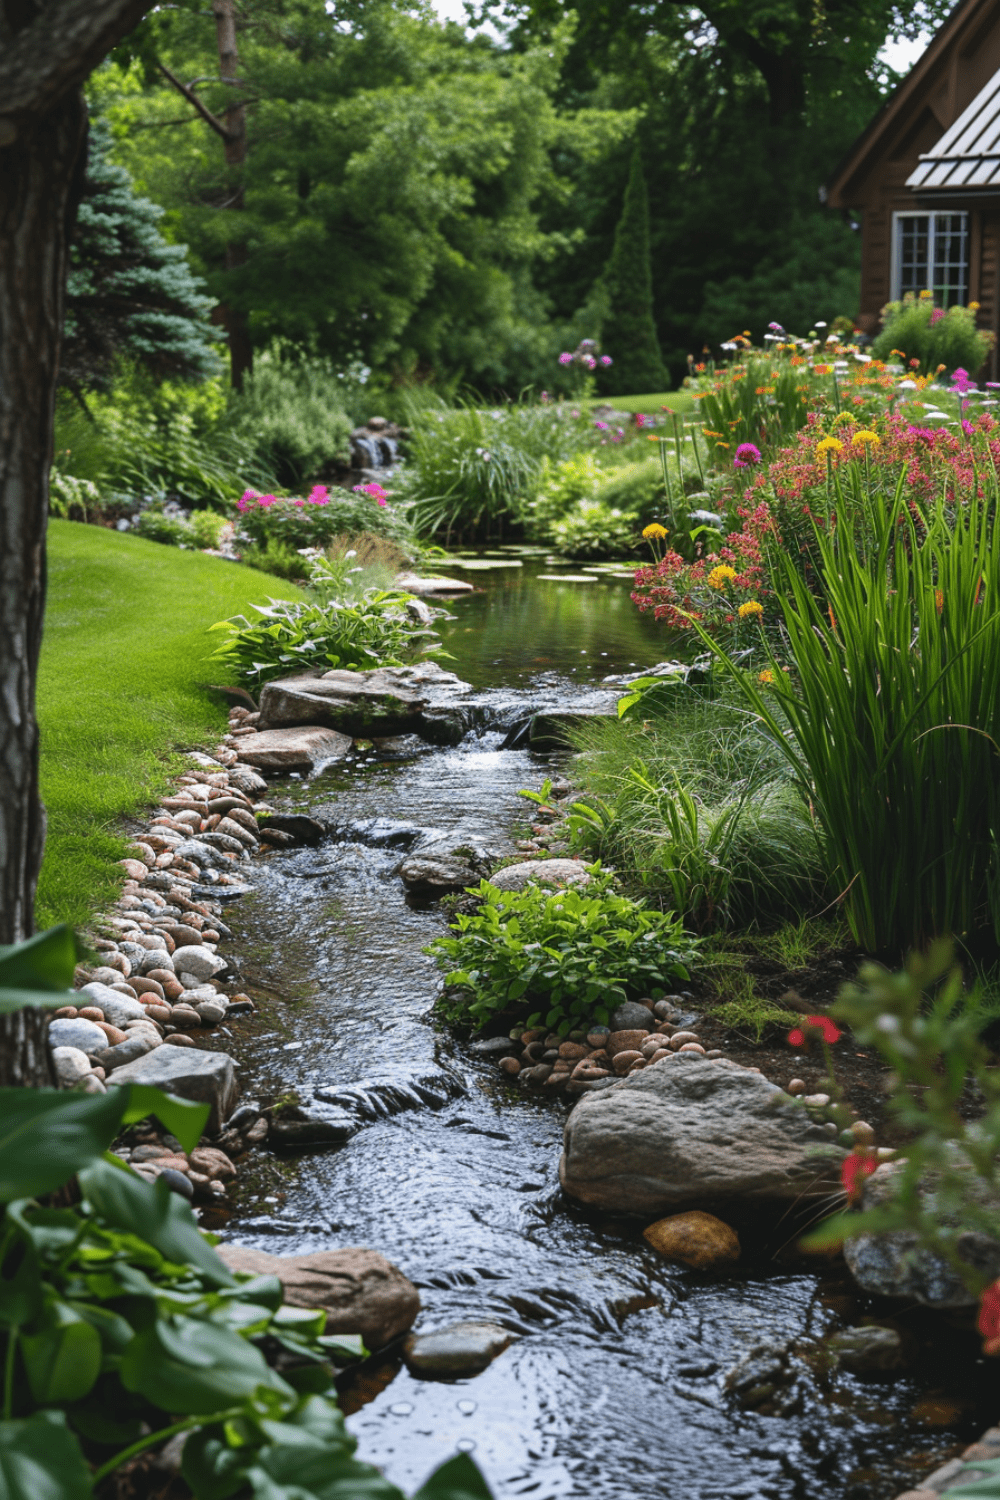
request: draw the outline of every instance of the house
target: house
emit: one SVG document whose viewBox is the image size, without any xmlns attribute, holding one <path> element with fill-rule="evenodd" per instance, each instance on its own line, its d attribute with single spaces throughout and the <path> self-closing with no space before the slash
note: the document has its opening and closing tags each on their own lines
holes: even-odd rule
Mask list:
<svg viewBox="0 0 1000 1500">
<path fill-rule="evenodd" d="M 959 0 L 928 47 L 836 169 L 822 194 L 829 206 L 861 218 L 862 264 L 860 327 L 870 334 L 878 330 L 882 306 L 906 293 L 932 289 L 939 307 L 978 302 L 977 324 L 1000 335 L 1000 0 Z M 994 348 L 993 372 L 996 376 L 997 352 Z"/>
</svg>

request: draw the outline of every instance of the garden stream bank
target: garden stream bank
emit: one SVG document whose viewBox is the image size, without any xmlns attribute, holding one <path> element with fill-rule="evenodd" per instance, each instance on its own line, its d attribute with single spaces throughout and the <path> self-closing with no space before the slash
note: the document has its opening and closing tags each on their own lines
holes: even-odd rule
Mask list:
<svg viewBox="0 0 1000 1500">
<path fill-rule="evenodd" d="M 957 1453 L 995 1419 L 1000 1395 L 963 1317 L 956 1324 L 862 1296 L 839 1258 L 820 1264 L 782 1258 L 788 1226 L 740 1224 L 744 1260 L 724 1278 L 664 1262 L 641 1237 L 642 1223 L 586 1212 L 562 1194 L 557 1178 L 562 1132 L 571 1101 L 526 1096 L 428 1017 L 441 977 L 421 950 L 445 920 L 437 906 L 408 896 L 395 872 L 405 852 L 472 847 L 499 856 L 514 853 L 513 829 L 532 820 L 519 789 L 537 786 L 549 768 L 527 749 L 503 750 L 500 726 L 441 749 L 411 738 L 360 751 L 308 781 L 272 782 L 270 800 L 283 809 L 307 812 L 337 831 L 319 847 L 279 850 L 254 863 L 255 893 L 228 910 L 246 988 L 260 1009 L 235 1046 L 243 1092 L 267 1102 L 293 1093 L 314 1112 L 350 1110 L 363 1126 L 345 1146 L 264 1156 L 243 1172 L 229 1211 L 212 1215 L 226 1239 L 281 1255 L 364 1244 L 387 1255 L 421 1290 L 420 1330 L 472 1319 L 502 1325 L 513 1342 L 481 1375 L 455 1383 L 418 1379 L 393 1349 L 343 1393 L 360 1454 L 409 1490 L 458 1445 L 473 1453 L 498 1496 L 681 1497 L 690 1500 L 887 1500 Z M 575 706 L 584 682 L 658 661 L 664 645 L 629 606 L 627 583 L 585 585 L 534 582 L 539 564 L 471 575 L 478 592 L 452 605 L 448 666 L 480 688 L 493 688 L 502 719 L 541 693 Z M 780 1418 L 740 1410 L 720 1386 L 726 1372 L 762 1341 L 785 1345 L 804 1360 L 800 1409 Z M 822 1371 L 823 1337 L 867 1317 L 894 1322 L 905 1331 L 910 1361 L 904 1374 L 880 1380 Z"/>
</svg>

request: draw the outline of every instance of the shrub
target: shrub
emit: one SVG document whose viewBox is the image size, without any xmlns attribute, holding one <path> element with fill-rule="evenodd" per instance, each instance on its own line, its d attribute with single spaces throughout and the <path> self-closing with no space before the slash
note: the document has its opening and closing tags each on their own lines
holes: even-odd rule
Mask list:
<svg viewBox="0 0 1000 1500">
<path fill-rule="evenodd" d="M 554 464 L 547 457 L 542 461 L 536 497 L 527 503 L 524 510 L 525 534 L 531 540 L 549 540 L 551 524 L 560 519 L 581 500 L 592 499 L 602 476 L 602 472 L 593 453 L 585 452 Z"/>
<path fill-rule="evenodd" d="M 228 638 L 211 656 L 232 665 L 241 681 L 258 685 L 296 671 L 341 669 L 361 671 L 381 666 L 398 666 L 425 641 L 430 632 L 411 619 L 406 609 L 408 597 L 405 593 L 370 590 L 355 602 L 299 603 L 271 599 L 269 604 L 252 606 L 262 618 L 251 622 L 244 615 L 216 623 L 211 629 L 228 632 Z"/>
<path fill-rule="evenodd" d="M 650 245 L 649 202 L 639 142 L 635 142 L 621 215 L 616 229 L 613 249 L 603 277 L 608 307 L 603 323 L 603 341 L 615 362 L 614 369 L 602 372 L 602 389 L 637 394 L 667 390 L 669 382 L 659 344 L 654 317 Z"/>
<path fill-rule="evenodd" d="M 242 548 L 241 561 L 250 568 L 290 581 L 302 582 L 309 577 L 309 563 L 302 553 L 286 542 L 268 536 L 261 546 L 253 544 Z"/>
<path fill-rule="evenodd" d="M 1000 861 L 994 831 L 1000 824 L 1000 792 L 994 759 L 1000 738 L 1000 573 L 1000 530 L 995 526 L 996 482 L 991 479 L 989 499 L 973 498 L 951 515 L 942 499 L 926 514 L 905 503 L 901 487 L 892 505 L 860 486 L 855 515 L 839 490 L 837 528 L 815 527 L 816 589 L 809 590 L 794 560 L 778 549 L 774 555 L 776 594 L 792 672 L 787 673 L 769 652 L 767 687 L 718 647 L 698 621 L 694 627 L 722 658 L 747 703 L 770 732 L 822 826 L 830 865 L 852 933 L 867 950 L 901 949 L 947 932 L 966 934 L 985 927 L 1000 939 Z"/>
<path fill-rule="evenodd" d="M 188 523 L 196 544 L 202 549 L 218 547 L 223 529 L 227 523 L 225 517 L 211 510 L 195 510 L 189 516 Z"/>
<path fill-rule="evenodd" d="M 942 369 L 953 371 L 961 367 L 975 373 L 982 366 L 994 343 L 993 333 L 976 329 L 975 320 L 978 303 L 968 307 L 954 306 L 946 311 L 935 307 L 931 296 L 923 294 L 916 298 L 911 291 L 902 300 L 888 303 L 882 312 L 882 331 L 873 342 L 872 354 L 881 360 L 899 354 L 922 375 L 933 374 Z"/>
<path fill-rule="evenodd" d="M 554 550 L 567 557 L 609 559 L 625 557 L 635 552 L 639 544 L 639 524 L 637 515 L 596 503 L 580 502 L 576 507 L 550 526 L 549 533 Z"/>
<path fill-rule="evenodd" d="M 519 1002 L 533 1009 L 528 1025 L 544 1024 L 564 1036 L 579 1023 L 606 1022 L 612 1010 L 625 998 L 688 978 L 688 966 L 697 956 L 698 942 L 685 934 L 679 919 L 614 892 L 610 876 L 594 873 L 588 886 L 552 891 L 532 884 L 519 893 L 503 891 L 483 880 L 477 891 L 481 903 L 474 915 L 457 915 L 448 936 L 438 937 L 426 949 L 446 971 L 446 984 L 458 988 L 460 995 L 444 995 L 437 1005 L 447 1020 L 484 1024 L 490 1016 Z"/>
<path fill-rule="evenodd" d="M 96 485 L 90 480 L 64 473 L 53 467 L 50 473 L 49 486 L 49 503 L 50 513 L 61 518 L 87 521 L 100 507 L 100 493 Z"/>
<path fill-rule="evenodd" d="M 166 515 L 157 510 L 149 510 L 140 515 L 135 527 L 136 533 L 144 539 L 168 545 L 177 546 L 191 542 L 193 534 L 190 528 L 181 517 Z"/>
<path fill-rule="evenodd" d="M 245 380 L 243 392 L 232 394 L 226 423 L 232 432 L 250 443 L 271 465 L 281 486 L 300 487 L 315 477 L 328 462 L 349 460 L 349 436 L 353 424 L 342 408 L 341 384 L 331 362 L 314 359 L 297 361 L 282 357 L 280 351 L 265 351 L 256 358 L 253 374 Z"/>
<path fill-rule="evenodd" d="M 326 548 L 337 536 L 367 531 L 393 541 L 404 551 L 413 551 L 412 530 L 405 508 L 397 504 L 378 505 L 369 495 L 315 485 L 307 497 L 279 497 L 247 490 L 237 503 L 239 532 L 261 548 L 270 539 L 296 549 L 306 547 Z"/>
</svg>

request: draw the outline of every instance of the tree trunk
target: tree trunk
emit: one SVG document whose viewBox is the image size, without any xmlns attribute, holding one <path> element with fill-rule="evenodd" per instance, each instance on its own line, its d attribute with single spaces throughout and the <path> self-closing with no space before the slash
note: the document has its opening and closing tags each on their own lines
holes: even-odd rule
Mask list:
<svg viewBox="0 0 1000 1500">
<path fill-rule="evenodd" d="M 237 88 L 239 64 L 234 0 L 213 0 L 212 8 L 216 22 L 220 77 Z M 231 384 L 242 391 L 244 376 L 252 371 L 252 353 L 247 314 L 227 303 L 222 306 L 223 319 L 229 338 L 231 366 Z M 224 144 L 227 165 L 240 175 L 246 159 L 246 110 L 244 104 L 239 103 L 227 108 L 224 115 L 227 133 Z M 248 254 L 245 240 L 227 242 L 225 257 L 226 270 L 231 271 L 245 264 Z M 240 212 L 244 206 L 243 188 L 241 183 L 228 205 L 230 210 Z"/>
<path fill-rule="evenodd" d="M 68 239 L 85 163 L 86 111 L 81 94 L 76 90 L 43 116 L 20 124 L 14 139 L 0 150 L 0 943 L 16 942 L 32 933 L 34 897 L 44 843 L 44 814 L 38 790 L 38 732 L 35 707 L 35 686 L 45 603 L 45 539 L 59 340 L 62 325 Z M 53 1082 L 45 1039 L 45 1012 L 29 1010 L 0 1020 L 0 1083 L 49 1084 Z"/>
</svg>

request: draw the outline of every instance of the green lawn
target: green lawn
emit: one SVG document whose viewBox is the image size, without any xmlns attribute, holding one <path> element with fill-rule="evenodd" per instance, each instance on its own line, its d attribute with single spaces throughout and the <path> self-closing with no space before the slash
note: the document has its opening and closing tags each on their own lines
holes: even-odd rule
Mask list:
<svg viewBox="0 0 1000 1500">
<path fill-rule="evenodd" d="M 42 795 L 48 811 L 47 846 L 38 895 L 37 926 L 62 921 L 80 924 L 111 901 L 122 876 L 115 863 L 123 853 L 122 820 L 157 798 L 171 764 L 171 751 L 214 744 L 227 721 L 223 703 L 201 685 L 230 679 L 220 665 L 206 660 L 218 639 L 205 634 L 210 625 L 269 597 L 303 597 L 298 589 L 279 580 L 199 553 L 187 552 L 97 527 L 56 520 L 49 526 L 49 591 L 38 687 Z"/>
<path fill-rule="evenodd" d="M 694 401 L 688 391 L 665 392 L 666 393 L 631 396 L 616 396 L 606 398 L 607 403 L 612 405 L 618 410 L 649 415 L 659 415 L 664 405 L 679 413 L 688 413 L 694 410 Z"/>
</svg>

